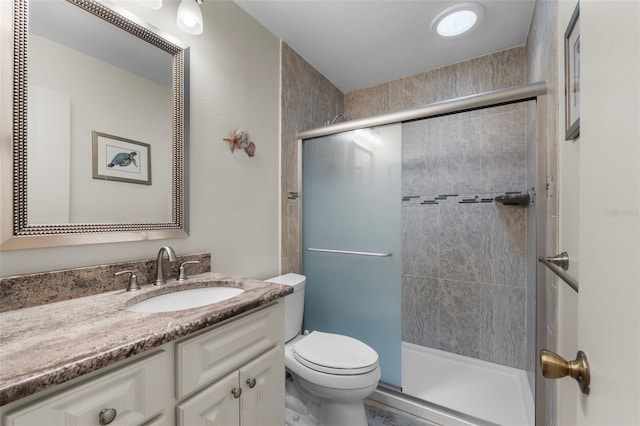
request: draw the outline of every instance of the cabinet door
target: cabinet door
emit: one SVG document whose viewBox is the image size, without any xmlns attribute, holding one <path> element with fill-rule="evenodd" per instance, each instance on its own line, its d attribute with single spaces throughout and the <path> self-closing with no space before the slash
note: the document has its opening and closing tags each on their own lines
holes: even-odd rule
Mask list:
<svg viewBox="0 0 640 426">
<path fill-rule="evenodd" d="M 234 371 L 217 382 L 206 388 L 178 405 L 176 411 L 176 421 L 178 426 L 238 426 L 240 419 L 239 412 L 240 410 L 239 399 L 235 397 L 232 391 L 241 389 L 238 382 L 238 372 Z"/>
<path fill-rule="evenodd" d="M 284 356 L 282 347 L 278 346 L 240 368 L 240 384 L 243 390 L 242 396 L 240 400 L 240 425 L 245 426 L 271 426 L 284 424 L 285 395 L 284 380 L 285 376 L 284 363 Z"/>
<path fill-rule="evenodd" d="M 129 426 L 139 424 L 158 414 L 167 406 L 170 389 L 167 370 L 170 366 L 165 351 L 160 351 L 114 371 L 93 378 L 84 383 L 39 401 L 20 408 L 6 415 L 4 423 L 7 426 L 98 426 L 101 411 L 110 410 L 116 415 L 110 426 Z"/>
<path fill-rule="evenodd" d="M 176 344 L 177 386 L 177 397 L 180 399 L 209 384 L 214 382 L 226 374 L 258 356 L 283 341 L 284 327 L 284 310 L 281 302 L 219 327 L 182 341 Z"/>
<path fill-rule="evenodd" d="M 139 426 L 169 426 L 169 422 L 167 417 L 163 414 L 159 416 Z"/>
</svg>

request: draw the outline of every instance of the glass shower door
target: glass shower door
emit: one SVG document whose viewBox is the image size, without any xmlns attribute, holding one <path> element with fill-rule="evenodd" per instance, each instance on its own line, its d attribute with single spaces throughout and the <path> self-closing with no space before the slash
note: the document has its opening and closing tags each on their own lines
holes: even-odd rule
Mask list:
<svg viewBox="0 0 640 426">
<path fill-rule="evenodd" d="M 401 124 L 358 130 L 302 141 L 303 269 L 307 279 L 304 324 L 305 329 L 337 333 L 354 337 L 366 343 L 378 352 L 383 382 L 401 388 Z"/>
</svg>

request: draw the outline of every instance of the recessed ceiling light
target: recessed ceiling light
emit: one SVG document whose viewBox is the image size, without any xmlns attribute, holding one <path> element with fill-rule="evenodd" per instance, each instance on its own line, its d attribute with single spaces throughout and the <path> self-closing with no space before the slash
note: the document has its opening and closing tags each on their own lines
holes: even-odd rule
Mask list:
<svg viewBox="0 0 640 426">
<path fill-rule="evenodd" d="M 431 31 L 442 37 L 449 38 L 453 38 L 461 36 L 477 26 L 480 22 L 484 14 L 484 9 L 482 5 L 475 3 L 461 3 L 447 8 L 435 17 L 431 24 Z"/>
</svg>

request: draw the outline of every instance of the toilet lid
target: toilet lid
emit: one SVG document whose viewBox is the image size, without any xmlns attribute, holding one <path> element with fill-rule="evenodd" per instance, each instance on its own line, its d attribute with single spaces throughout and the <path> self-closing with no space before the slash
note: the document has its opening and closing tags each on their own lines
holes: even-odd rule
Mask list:
<svg viewBox="0 0 640 426">
<path fill-rule="evenodd" d="M 329 374 L 346 375 L 364 374 L 377 368 L 378 358 L 377 352 L 363 342 L 347 336 L 315 331 L 293 344 L 293 354 L 297 361 L 311 369 Z"/>
</svg>

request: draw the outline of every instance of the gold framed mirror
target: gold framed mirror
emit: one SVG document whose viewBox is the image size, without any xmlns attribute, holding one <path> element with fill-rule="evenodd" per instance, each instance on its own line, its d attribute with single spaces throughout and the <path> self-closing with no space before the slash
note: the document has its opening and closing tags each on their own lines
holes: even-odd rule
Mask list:
<svg viewBox="0 0 640 426">
<path fill-rule="evenodd" d="M 2 98 L 12 100 L 11 109 L 2 106 L 2 236 L 0 250 L 176 238 L 187 237 L 185 167 L 188 136 L 188 48 L 175 39 L 126 12 L 94 0 L 13 0 L 10 8 L 4 3 L 1 15 L 4 27 L 8 15 L 13 18 L 11 38 L 3 31 L 3 46 L 13 45 L 11 55 L 3 48 L 2 66 L 11 64 L 12 75 L 2 77 Z"/>
</svg>

